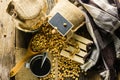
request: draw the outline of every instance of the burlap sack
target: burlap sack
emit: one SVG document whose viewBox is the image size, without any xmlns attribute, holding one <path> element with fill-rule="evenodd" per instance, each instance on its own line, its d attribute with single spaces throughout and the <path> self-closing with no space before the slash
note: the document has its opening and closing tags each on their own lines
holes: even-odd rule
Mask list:
<svg viewBox="0 0 120 80">
<path fill-rule="evenodd" d="M 81 10 L 77 7 L 71 3 L 67 0 L 59 0 L 59 1 L 54 7 L 51 11 L 49 15 L 50 16 L 49 20 L 51 18 L 58 12 L 65 18 L 74 25 L 73 30 L 72 28 L 73 32 L 75 31 L 84 24 L 84 20 L 85 20 L 84 16 Z"/>
<path fill-rule="evenodd" d="M 7 11 L 10 15 L 12 11 L 12 15 L 17 14 L 15 15 L 16 19 L 14 20 L 17 28 L 20 30 L 24 31 L 25 32 L 33 32 L 37 30 L 42 24 L 47 15 L 45 14 L 49 14 L 50 18 L 57 12 L 58 12 L 64 16 L 62 17 L 64 17 L 74 25 L 73 30 L 72 28 L 73 32 L 75 31 L 84 24 L 84 16 L 79 8 L 78 8 L 67 0 L 23 0 L 25 1 L 21 0 L 13 0 L 9 5 Z M 12 6 L 13 9 L 10 9 L 12 4 L 13 8 Z M 36 26 L 36 24 L 38 25 L 40 26 Z M 52 12 L 51 10 L 52 8 Z M 49 13 L 50 11 L 50 15 Z"/>
<path fill-rule="evenodd" d="M 12 3 L 14 6 L 16 11 L 21 18 L 26 19 L 32 19 L 37 16 L 44 7 L 45 5 L 45 0 L 13 0 Z"/>
<path fill-rule="evenodd" d="M 42 23 L 43 19 L 46 17 L 46 13 L 47 15 L 58 0 L 12 0 L 9 4 L 7 10 L 8 13 L 12 16 L 14 16 L 14 19 L 13 19 L 15 23 L 17 28 L 20 30 L 24 31 L 25 32 L 34 32 L 39 28 Z M 38 25 L 40 26 L 36 26 L 36 24 Z"/>
</svg>

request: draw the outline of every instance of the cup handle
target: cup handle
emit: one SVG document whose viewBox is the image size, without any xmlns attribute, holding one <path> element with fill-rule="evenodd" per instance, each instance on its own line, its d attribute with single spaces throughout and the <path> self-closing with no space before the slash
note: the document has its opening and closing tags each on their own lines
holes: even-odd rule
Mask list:
<svg viewBox="0 0 120 80">
<path fill-rule="evenodd" d="M 25 65 L 26 68 L 30 68 L 30 63 L 28 61 Z"/>
</svg>

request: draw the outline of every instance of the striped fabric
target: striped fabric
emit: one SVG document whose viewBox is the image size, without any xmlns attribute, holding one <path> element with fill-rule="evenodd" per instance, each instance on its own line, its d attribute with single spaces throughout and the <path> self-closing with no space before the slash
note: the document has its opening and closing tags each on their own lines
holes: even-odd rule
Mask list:
<svg viewBox="0 0 120 80">
<path fill-rule="evenodd" d="M 106 70 L 107 72 L 108 70 L 107 74 L 103 74 L 104 80 L 116 80 L 116 69 L 114 65 L 115 65 L 116 58 L 120 58 L 120 37 L 118 33 L 120 33 L 120 22 L 119 11 L 120 13 L 119 1 L 117 0 L 79 0 L 79 1 L 83 7 L 83 11 L 85 15 L 86 19 L 86 26 L 91 36 L 92 37 L 96 48 L 94 48 L 91 55 L 89 60 L 83 65 L 81 67 L 85 72 L 95 65 L 96 65 L 97 62 L 99 57 L 101 56 Z M 116 32 L 117 30 L 117 34 Z"/>
</svg>

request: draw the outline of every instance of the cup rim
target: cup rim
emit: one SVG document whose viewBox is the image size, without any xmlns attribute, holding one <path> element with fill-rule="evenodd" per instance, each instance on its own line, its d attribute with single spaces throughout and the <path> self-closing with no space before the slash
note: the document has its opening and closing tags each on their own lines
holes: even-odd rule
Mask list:
<svg viewBox="0 0 120 80">
<path fill-rule="evenodd" d="M 50 73 L 51 69 L 52 65 L 51 67 L 51 62 L 49 58 L 47 56 L 48 61 L 49 59 L 50 65 L 50 70 L 44 75 L 40 75 L 42 76 L 37 75 L 34 73 L 33 72 L 31 69 L 30 67 L 30 70 L 34 76 L 35 75 L 37 77 L 44 77 L 48 75 Z M 30 65 L 32 61 L 38 57 L 42 57 L 44 55 L 40 54 L 38 55 L 34 55 L 36 56 L 32 57 L 29 63 L 29 65 Z"/>
</svg>

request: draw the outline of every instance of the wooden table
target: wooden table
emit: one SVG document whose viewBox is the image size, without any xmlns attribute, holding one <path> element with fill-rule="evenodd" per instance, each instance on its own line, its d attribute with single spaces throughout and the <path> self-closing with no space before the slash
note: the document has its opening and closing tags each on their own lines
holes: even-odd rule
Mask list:
<svg viewBox="0 0 120 80">
<path fill-rule="evenodd" d="M 0 49 L 0 80 L 9 80 L 9 72 L 12 67 L 13 67 L 15 59 L 14 60 L 15 48 L 15 28 L 12 18 L 6 13 L 6 9 L 9 2 L 9 0 L 0 0 L 0 46 L 1 44 Z"/>
<path fill-rule="evenodd" d="M 9 76 L 9 72 L 11 68 L 15 65 L 15 62 L 18 62 L 24 55 L 26 51 L 27 46 L 26 42 L 29 42 L 30 37 L 33 34 L 29 34 L 21 32 L 15 29 L 15 27 L 14 23 L 12 19 L 12 17 L 11 17 L 6 13 L 6 9 L 10 0 L 0 0 L 0 46 L 1 44 L 0 49 L 0 80 L 10 80 Z M 19 73 L 15 76 L 15 80 L 40 80 L 37 77 L 33 76 L 34 75 L 30 72 L 31 71 L 23 66 Z M 90 72 L 87 77 L 90 79 L 88 80 L 100 80 L 100 79 L 96 71 Z M 29 37 L 27 40 L 26 36 Z"/>
</svg>

